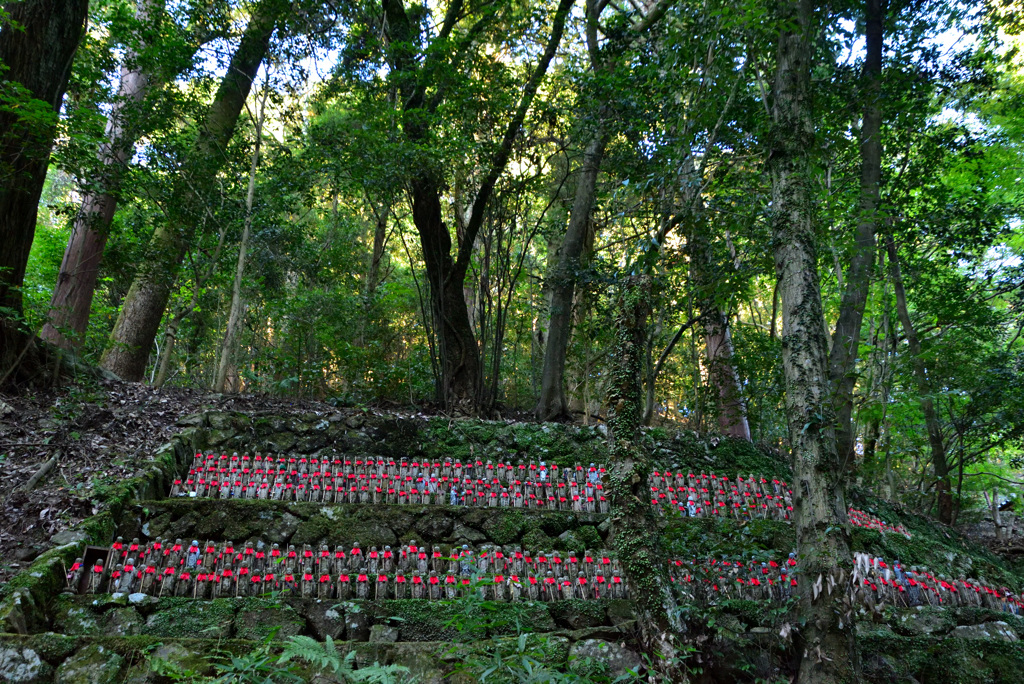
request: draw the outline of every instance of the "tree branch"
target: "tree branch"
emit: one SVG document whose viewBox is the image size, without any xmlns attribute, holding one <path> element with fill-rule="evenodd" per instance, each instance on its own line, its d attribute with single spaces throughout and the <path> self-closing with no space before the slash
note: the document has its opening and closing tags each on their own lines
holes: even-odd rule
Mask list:
<svg viewBox="0 0 1024 684">
<path fill-rule="evenodd" d="M 471 213 L 462 242 L 459 246 L 457 260 L 450 277 L 459 280 L 463 278 L 468 267 L 475 238 L 483 222 L 484 211 L 498 179 L 504 171 L 510 157 L 513 145 L 520 132 L 527 113 L 535 95 L 552 59 L 560 44 L 568 13 L 575 0 L 560 0 L 554 19 L 551 34 L 546 48 L 525 88 L 518 107 L 505 132 L 502 143 L 492 161 L 490 169 L 482 184 L 473 203 Z"/>
</svg>

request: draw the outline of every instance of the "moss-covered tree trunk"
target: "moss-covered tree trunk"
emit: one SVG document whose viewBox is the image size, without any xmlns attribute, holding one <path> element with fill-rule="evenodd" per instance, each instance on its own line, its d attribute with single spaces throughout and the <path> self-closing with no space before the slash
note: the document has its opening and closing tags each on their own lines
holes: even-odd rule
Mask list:
<svg viewBox="0 0 1024 684">
<path fill-rule="evenodd" d="M 813 1 L 793 0 L 779 4 L 780 32 L 776 56 L 776 73 L 773 88 L 771 147 L 767 165 L 772 185 L 771 221 L 783 319 L 782 346 L 786 396 L 786 410 L 792 454 L 795 525 L 800 578 L 799 627 L 794 641 L 800 658 L 797 681 L 805 683 L 858 682 L 860 667 L 852 617 L 844 607 L 843 570 L 852 566 L 845 497 L 837 456 L 828 369 L 828 338 L 824 327 L 814 231 L 814 185 L 809 157 L 816 144 L 810 108 L 810 72 L 818 21 Z M 832 591 L 831 580 L 839 585 Z"/>
<path fill-rule="evenodd" d="M 614 410 L 610 434 L 610 495 L 612 532 L 616 553 L 621 560 L 634 604 L 641 645 L 653 666 L 671 681 L 685 681 L 685 670 L 681 661 L 678 639 L 682 631 L 680 616 L 667 573 L 666 555 L 663 550 L 660 528 L 650 503 L 648 476 L 652 468 L 651 457 L 639 447 L 640 429 L 644 405 L 642 383 L 647 321 L 651 312 L 651 278 L 645 275 L 627 277 L 621 284 L 616 309 L 616 342 L 612 359 L 611 400 Z"/>
</svg>

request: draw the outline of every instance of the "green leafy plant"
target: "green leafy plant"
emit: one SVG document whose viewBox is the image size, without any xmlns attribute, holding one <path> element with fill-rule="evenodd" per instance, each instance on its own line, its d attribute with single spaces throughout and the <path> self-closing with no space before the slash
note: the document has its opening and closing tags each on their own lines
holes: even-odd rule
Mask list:
<svg viewBox="0 0 1024 684">
<path fill-rule="evenodd" d="M 408 668 L 396 664 L 382 665 L 375 661 L 372 665 L 355 669 L 355 650 L 343 655 L 339 652 L 332 638 L 328 636 L 323 644 L 307 636 L 293 636 L 288 639 L 277 663 L 284 666 L 294 660 L 300 660 L 306 662 L 318 672 L 328 672 L 346 682 L 357 684 L 394 684 L 415 682 L 417 678 L 410 673 Z"/>
</svg>

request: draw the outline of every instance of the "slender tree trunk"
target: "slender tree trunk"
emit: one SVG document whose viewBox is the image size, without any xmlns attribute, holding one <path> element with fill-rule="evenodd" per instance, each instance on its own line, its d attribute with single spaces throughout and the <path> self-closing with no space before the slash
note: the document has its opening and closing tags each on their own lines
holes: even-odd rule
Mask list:
<svg viewBox="0 0 1024 684">
<path fill-rule="evenodd" d="M 12 370 L 21 364 L 32 349 L 32 362 L 24 367 L 39 365 L 33 339 L 23 327 L 22 287 L 36 224 L 38 203 L 44 183 L 59 113 L 70 75 L 73 59 L 83 33 L 88 5 L 87 0 L 26 0 L 4 4 L 5 17 L 0 32 L 0 62 L 3 66 L 4 91 L 11 99 L 0 113 L 0 378 L 14 377 Z M 38 107 L 18 106 L 28 104 L 30 98 Z"/>
<path fill-rule="evenodd" d="M 950 471 L 938 416 L 934 406 L 933 389 L 922 354 L 923 350 L 921 342 L 909 314 L 905 288 L 902 277 L 898 254 L 894 240 L 890 234 L 886 242 L 889 259 L 890 272 L 896 297 L 897 313 L 904 331 L 912 359 L 912 366 L 920 397 L 920 406 L 925 421 L 935 479 L 938 514 L 938 519 L 945 524 L 952 524 L 953 514 L 953 501 L 951 489 Z"/>
<path fill-rule="evenodd" d="M 846 592 L 827 590 L 832 580 L 843 586 L 844 568 L 852 565 L 844 488 L 838 469 L 828 372 L 828 337 L 824 326 L 815 242 L 813 181 L 809 157 L 816 144 L 810 108 L 810 72 L 819 18 L 812 0 L 790 0 L 779 4 L 781 28 L 776 58 L 776 73 L 773 89 L 771 147 L 767 165 L 772 184 L 772 231 L 783 318 L 782 345 L 786 395 L 785 400 L 793 462 L 795 526 L 801 587 L 799 609 L 801 625 L 795 639 L 800 661 L 796 682 L 807 683 L 855 682 L 860 680 L 860 663 L 852 613 L 841 601 Z M 814 585 L 826 587 L 820 593 Z"/>
<path fill-rule="evenodd" d="M 653 666 L 671 681 L 685 681 L 685 673 L 679 660 L 678 637 L 682 632 L 682 626 L 661 550 L 659 525 L 651 506 L 647 482 L 652 466 L 650 455 L 639 446 L 643 400 L 642 393 L 643 359 L 647 333 L 647 321 L 651 311 L 651 278 L 645 275 L 627 277 L 622 284 L 616 307 L 616 340 L 612 359 L 610 399 L 614 407 L 614 415 L 611 421 L 611 476 L 609 486 L 612 533 L 614 545 L 633 593 L 634 611 L 642 645 Z"/>
<path fill-rule="evenodd" d="M 368 307 L 375 295 L 381 279 L 381 271 L 384 255 L 387 232 L 388 219 L 391 209 L 390 205 L 386 205 L 382 209 L 380 214 L 376 216 L 373 245 L 364 291 L 364 295 Z"/>
<path fill-rule="evenodd" d="M 151 76 L 140 63 L 140 56 L 147 46 L 147 38 L 158 30 L 164 14 L 164 0 L 139 0 L 135 16 L 140 28 L 138 45 L 129 45 L 122 65 L 118 95 L 112 105 L 106 128 L 106 141 L 99 149 L 100 172 L 96 183 L 84 191 L 79 210 L 74 222 L 50 304 L 50 313 L 41 333 L 43 339 L 59 347 L 70 350 L 81 346 L 87 328 L 101 260 L 118 200 L 118 195 L 126 167 L 132 156 L 135 144 L 140 132 L 141 103 L 149 91 Z"/>
<path fill-rule="evenodd" d="M 565 369 L 566 355 L 571 334 L 572 311 L 576 281 L 596 193 L 597 179 L 607 139 L 603 128 L 599 123 L 585 150 L 583 162 L 579 172 L 573 204 L 565 237 L 559 250 L 558 262 L 548 286 L 550 293 L 548 336 L 544 351 L 544 362 L 541 377 L 541 391 L 536 410 L 538 420 L 556 420 L 566 418 L 569 413 L 565 392 Z"/>
<path fill-rule="evenodd" d="M 845 463 L 848 469 L 855 468 L 855 430 L 852 422 L 853 408 L 853 392 L 857 377 L 855 367 L 860 342 L 863 314 L 872 277 L 872 266 L 875 261 L 875 241 L 881 172 L 881 73 L 884 33 L 883 29 L 887 0 L 867 0 L 865 13 L 866 55 L 863 72 L 864 111 L 861 132 L 861 171 L 860 210 L 852 253 L 829 360 L 829 376 L 834 395 L 837 447 L 841 464 Z"/>
<path fill-rule="evenodd" d="M 266 101 L 270 89 L 264 89 L 255 129 L 255 139 L 246 197 L 246 214 L 240 243 L 232 294 L 229 316 L 224 338 L 221 346 L 219 362 L 213 390 L 220 393 L 225 392 L 225 383 L 235 355 L 237 344 L 237 338 L 245 306 L 242 290 L 248 244 L 251 230 L 256 180 L 265 114 Z"/>
<path fill-rule="evenodd" d="M 142 379 L 152 343 L 156 335 L 182 261 L 201 218 L 208 210 L 206 193 L 217 173 L 226 161 L 225 151 L 231 139 L 254 78 L 267 52 L 269 42 L 279 20 L 286 15 L 290 7 L 289 0 L 263 0 L 254 9 L 246 30 L 232 59 L 200 131 L 191 154 L 179 176 L 176 203 L 168 209 L 169 219 L 157 228 L 148 247 L 147 256 L 126 297 L 101 362 L 102 366 L 126 380 L 137 381 Z"/>
</svg>

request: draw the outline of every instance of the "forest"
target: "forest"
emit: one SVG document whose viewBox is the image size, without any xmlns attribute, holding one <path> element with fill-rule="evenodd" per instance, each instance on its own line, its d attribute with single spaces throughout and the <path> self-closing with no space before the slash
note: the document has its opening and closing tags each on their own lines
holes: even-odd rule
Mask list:
<svg viewBox="0 0 1024 684">
<path fill-rule="evenodd" d="M 854 488 L 961 531 L 984 520 L 1000 544 L 1014 540 L 1013 511 L 1024 505 L 1024 8 L 1020 0 L 347 0 L 11 0 L 0 11 L 0 421 L 15 420 L 21 396 L 54 403 L 85 382 L 141 383 L 146 388 L 464 418 L 595 427 L 608 437 L 609 496 L 617 549 L 633 587 L 642 648 L 665 681 L 684 681 L 680 619 L 667 577 L 655 560 L 661 537 L 645 489 L 656 460 L 639 446 L 652 429 L 747 441 L 787 456 L 794 493 L 793 528 L 803 574 L 832 581 L 853 566 L 847 495 Z M 831 589 L 799 597 L 799 681 L 856 681 L 862 672 L 853 626 Z M 17 458 L 20 444 L 4 442 L 0 460 Z"/>
</svg>

